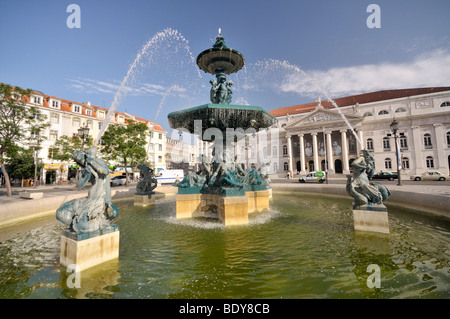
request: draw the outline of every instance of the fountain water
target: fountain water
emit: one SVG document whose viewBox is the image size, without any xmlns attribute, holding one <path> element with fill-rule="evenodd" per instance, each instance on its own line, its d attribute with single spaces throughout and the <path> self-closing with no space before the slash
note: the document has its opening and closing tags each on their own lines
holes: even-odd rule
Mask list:
<svg viewBox="0 0 450 319">
<path fill-rule="evenodd" d="M 255 82 L 255 74 L 257 79 L 268 78 L 266 72 L 270 72 L 272 73 L 280 70 L 284 72 L 291 72 L 291 74 L 298 74 L 303 76 L 309 80 L 314 86 L 318 93 L 322 94 L 332 105 L 336 109 L 347 125 L 354 136 L 356 140 L 360 145 L 362 150 L 364 147 L 363 143 L 358 135 L 342 111 L 336 103 L 330 96 L 329 94 L 319 83 L 300 67 L 292 64 L 287 61 L 283 61 L 271 59 L 256 62 L 247 68 L 251 70 L 249 76 Z M 289 73 L 282 74 L 282 79 L 289 75 Z"/>
<path fill-rule="evenodd" d="M 168 40 L 172 39 L 182 44 L 184 49 L 188 54 L 190 58 L 190 62 L 195 65 L 195 61 L 190 50 L 187 39 L 176 30 L 168 28 L 163 31 L 156 33 L 151 39 L 146 42 L 138 53 L 130 66 L 117 91 L 110 107 L 102 124 L 101 129 L 95 141 L 96 146 L 107 127 L 114 113 L 124 97 L 125 97 L 128 88 L 133 81 L 137 72 L 141 71 L 144 57 L 149 57 L 149 63 L 153 62 L 151 60 L 156 50 L 161 47 L 161 43 L 168 42 Z M 168 89 L 162 99 L 164 100 L 169 91 L 175 89 L 175 85 Z M 198 75 L 201 79 L 201 73 L 197 70 Z M 158 109 L 158 115 L 163 100 Z"/>
</svg>

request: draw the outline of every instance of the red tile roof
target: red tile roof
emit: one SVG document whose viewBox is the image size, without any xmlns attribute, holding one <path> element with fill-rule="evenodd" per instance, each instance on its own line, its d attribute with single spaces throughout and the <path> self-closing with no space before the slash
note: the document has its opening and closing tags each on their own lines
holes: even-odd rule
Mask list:
<svg viewBox="0 0 450 319">
<path fill-rule="evenodd" d="M 36 94 L 44 96 L 42 106 L 50 108 L 49 101 L 51 99 L 55 99 L 61 101 L 60 110 L 67 112 L 76 113 L 72 111 L 71 103 L 76 104 L 82 106 L 82 113 L 79 115 L 89 116 L 94 118 L 98 118 L 98 111 L 105 111 L 105 115 L 109 110 L 105 108 L 93 105 L 88 106 L 84 103 L 81 103 L 60 98 L 53 96 L 47 95 L 39 91 L 32 90 L 32 94 Z M 119 114 L 124 116 L 126 118 L 130 118 L 130 116 L 134 118 L 134 120 L 145 123 L 150 123 L 154 124 L 154 130 L 163 132 L 167 132 L 160 126 L 162 125 L 152 122 L 154 121 L 144 119 L 139 117 L 122 112 L 114 111 L 115 115 Z M 86 114 L 85 107 L 94 110 L 90 116 Z M 31 101 L 30 97 L 22 97 L 24 101 L 30 103 Z M 110 120 L 117 122 L 116 117 L 114 117 Z"/>
<path fill-rule="evenodd" d="M 362 104 L 375 102 L 405 97 L 439 92 L 446 91 L 450 91 L 450 87 L 431 87 L 429 88 L 417 88 L 409 89 L 387 90 L 378 91 L 334 99 L 334 102 L 340 107 L 354 105 L 357 103 Z M 313 111 L 316 108 L 317 102 L 310 103 L 275 109 L 268 112 L 272 115 L 276 117 L 302 113 Z M 322 101 L 321 103 L 324 108 L 329 109 L 334 108 L 330 101 Z"/>
</svg>

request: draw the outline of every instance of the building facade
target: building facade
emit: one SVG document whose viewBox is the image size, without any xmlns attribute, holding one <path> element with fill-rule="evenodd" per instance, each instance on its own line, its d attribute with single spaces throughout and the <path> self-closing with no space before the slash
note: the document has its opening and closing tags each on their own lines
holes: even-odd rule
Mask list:
<svg viewBox="0 0 450 319">
<path fill-rule="evenodd" d="M 402 177 L 434 170 L 450 175 L 450 87 L 411 89 L 380 91 L 335 99 L 333 104 L 329 101 L 322 101 L 277 109 L 269 112 L 278 119 L 279 137 L 279 153 L 278 174 L 284 174 L 289 171 L 295 173 L 305 174 L 310 171 L 325 170 L 330 174 L 349 174 L 353 160 L 357 158 L 362 148 L 374 152 L 375 171 L 389 171 L 396 172 L 397 153 L 394 138 L 389 125 L 395 120 L 399 123 L 398 136 L 399 159 Z"/>
<path fill-rule="evenodd" d="M 95 141 L 97 137 L 102 131 L 103 125 L 116 124 L 126 125 L 127 121 L 133 121 L 145 123 L 149 129 L 150 134 L 148 135 L 146 148 L 148 161 L 156 171 L 167 168 L 164 155 L 166 151 L 166 138 L 167 132 L 158 124 L 148 120 L 122 112 L 114 112 L 108 122 L 104 124 L 108 113 L 108 109 L 93 105 L 89 102 L 80 103 L 48 95 L 38 91 L 33 91 L 31 96 L 24 98 L 27 102 L 27 106 L 34 106 L 39 110 L 40 114 L 44 115 L 51 126 L 41 133 L 45 138 L 40 144 L 36 156 L 44 166 L 41 174 L 41 183 L 48 184 L 66 180 L 72 175 L 73 177 L 74 163 L 64 163 L 52 159 L 51 148 L 61 136 L 78 137 L 78 128 L 85 127 L 89 127 L 89 137 Z M 117 164 L 110 162 L 111 165 Z"/>
</svg>

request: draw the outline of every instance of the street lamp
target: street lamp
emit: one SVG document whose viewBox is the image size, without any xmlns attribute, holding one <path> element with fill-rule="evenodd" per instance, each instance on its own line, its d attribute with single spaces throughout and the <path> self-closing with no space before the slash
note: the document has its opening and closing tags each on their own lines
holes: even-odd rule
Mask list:
<svg viewBox="0 0 450 319">
<path fill-rule="evenodd" d="M 89 128 L 86 123 L 86 125 L 85 126 L 78 129 L 78 136 L 81 138 L 82 142 L 82 150 L 84 150 L 84 143 L 86 138 L 88 137 L 89 133 Z"/>
<path fill-rule="evenodd" d="M 390 128 L 394 135 L 395 146 L 396 152 L 396 160 L 397 158 L 396 164 L 397 162 L 396 166 L 398 178 L 398 186 L 399 186 L 403 185 L 401 184 L 400 165 L 400 161 L 398 145 L 397 141 L 398 137 L 397 133 L 398 131 L 398 123 L 396 119 L 395 118 L 391 124 L 390 123 Z"/>
</svg>

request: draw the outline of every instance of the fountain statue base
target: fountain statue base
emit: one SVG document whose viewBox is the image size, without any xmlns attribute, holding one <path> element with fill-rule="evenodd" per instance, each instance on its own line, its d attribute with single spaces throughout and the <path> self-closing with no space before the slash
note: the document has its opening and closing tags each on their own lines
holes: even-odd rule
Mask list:
<svg viewBox="0 0 450 319">
<path fill-rule="evenodd" d="M 64 231 L 61 237 L 61 242 L 60 265 L 67 267 L 74 264 L 78 266 L 80 271 L 93 267 L 110 260 L 118 258 L 119 254 L 119 232 L 117 224 L 112 226 L 111 229 L 93 234 L 88 234 L 78 235 L 74 232 Z"/>
<path fill-rule="evenodd" d="M 381 204 L 382 205 L 358 206 L 353 209 L 354 229 L 362 231 L 368 231 L 382 233 L 389 233 L 389 228 L 388 215 L 387 210 L 385 206 Z"/>
<path fill-rule="evenodd" d="M 134 206 L 143 206 L 141 207 L 153 205 L 155 204 L 155 197 L 153 194 L 145 195 L 141 195 L 135 194 L 134 197 Z"/>
<path fill-rule="evenodd" d="M 201 217 L 217 218 L 225 225 L 231 225 L 248 224 L 248 214 L 252 212 L 261 211 L 269 209 L 269 200 L 270 194 L 269 190 L 252 190 L 246 191 L 242 190 L 225 190 L 219 193 L 201 193 L 197 190 L 190 188 L 186 189 L 179 189 L 179 193 L 176 196 L 176 217 L 179 219 Z"/>
</svg>

